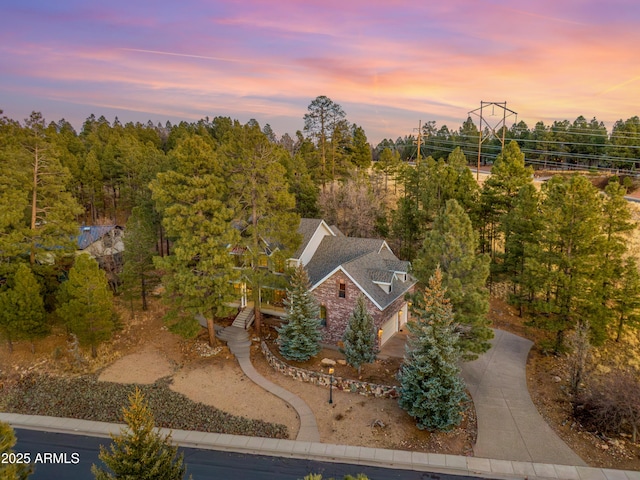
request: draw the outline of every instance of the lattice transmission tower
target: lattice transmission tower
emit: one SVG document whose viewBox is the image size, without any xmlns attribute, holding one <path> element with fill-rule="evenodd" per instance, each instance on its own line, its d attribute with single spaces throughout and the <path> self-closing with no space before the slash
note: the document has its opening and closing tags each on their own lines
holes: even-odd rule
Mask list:
<svg viewBox="0 0 640 480">
<path fill-rule="evenodd" d="M 484 141 L 493 138 L 499 138 L 501 141 L 502 149 L 504 149 L 506 126 L 506 120 L 512 116 L 516 117 L 514 123 L 517 123 L 517 112 L 507 108 L 507 102 L 489 102 L 481 101 L 481 106 L 478 108 L 469 112 L 468 116 L 474 115 L 478 116 L 480 120 L 479 129 L 478 155 L 477 162 L 477 180 L 479 179 L 479 175 L 481 156 L 481 149 Z M 496 115 L 496 109 L 501 110 L 502 116 Z M 490 107 L 491 113 L 486 116 L 484 112 L 489 110 Z M 496 134 L 501 129 L 501 135 Z M 491 121 L 492 117 L 495 121 Z"/>
</svg>

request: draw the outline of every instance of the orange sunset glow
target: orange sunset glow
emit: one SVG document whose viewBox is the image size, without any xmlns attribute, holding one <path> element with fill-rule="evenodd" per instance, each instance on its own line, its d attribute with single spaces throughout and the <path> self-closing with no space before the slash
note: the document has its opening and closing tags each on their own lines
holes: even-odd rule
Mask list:
<svg viewBox="0 0 640 480">
<path fill-rule="evenodd" d="M 457 128 L 481 101 L 505 101 L 527 122 L 596 117 L 607 125 L 640 113 L 640 4 L 632 1 L 595 2 L 587 1 L 548 2 L 454 1 L 441 5 L 395 2 L 260 2 L 196 1 L 178 5 L 167 2 L 133 6 L 120 0 L 103 5 L 72 1 L 53 2 L 8 0 L 3 7 L 0 50 L 0 108 L 10 117 L 21 118 L 38 109 L 51 121 L 64 117 L 78 127 L 90 113 L 127 121 L 181 121 L 221 115 L 269 124 L 279 133 L 300 129 L 307 104 L 318 95 L 327 95 L 343 106 L 350 120 L 363 126 L 372 141 L 409 133 L 421 118 Z"/>
</svg>

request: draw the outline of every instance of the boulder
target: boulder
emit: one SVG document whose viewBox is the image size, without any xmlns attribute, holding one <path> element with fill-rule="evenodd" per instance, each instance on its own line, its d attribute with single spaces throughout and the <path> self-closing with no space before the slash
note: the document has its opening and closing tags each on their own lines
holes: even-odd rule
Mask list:
<svg viewBox="0 0 640 480">
<path fill-rule="evenodd" d="M 332 367 L 336 365 L 336 361 L 333 360 L 328 358 L 323 358 L 321 361 L 321 365 L 324 367 Z"/>
</svg>

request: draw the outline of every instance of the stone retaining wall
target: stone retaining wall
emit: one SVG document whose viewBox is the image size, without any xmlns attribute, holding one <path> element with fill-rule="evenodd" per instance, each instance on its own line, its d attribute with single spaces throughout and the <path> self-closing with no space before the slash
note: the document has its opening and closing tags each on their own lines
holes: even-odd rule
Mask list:
<svg viewBox="0 0 640 480">
<path fill-rule="evenodd" d="M 330 383 L 331 375 L 307 370 L 288 365 L 271 353 L 266 343 L 262 340 L 261 345 L 262 351 L 269 364 L 277 371 L 296 380 L 316 385 L 328 387 Z M 333 388 L 342 391 L 357 393 L 366 396 L 374 396 L 380 398 L 396 398 L 399 396 L 398 387 L 385 385 L 381 385 L 338 377 L 333 377 Z"/>
</svg>

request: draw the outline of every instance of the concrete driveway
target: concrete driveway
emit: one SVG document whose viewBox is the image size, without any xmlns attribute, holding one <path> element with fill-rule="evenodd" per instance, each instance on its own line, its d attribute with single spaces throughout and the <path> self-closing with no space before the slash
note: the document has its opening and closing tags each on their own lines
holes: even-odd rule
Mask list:
<svg viewBox="0 0 640 480">
<path fill-rule="evenodd" d="M 476 360 L 461 364 L 462 375 L 472 396 L 476 411 L 478 426 L 478 435 L 474 450 L 474 456 L 491 459 L 564 465 L 586 466 L 585 462 L 566 445 L 555 433 L 538 412 L 529 395 L 526 379 L 526 365 L 528 353 L 532 345 L 531 341 L 501 330 L 495 330 L 491 349 Z M 403 356 L 406 339 L 406 331 L 389 340 L 380 353 L 382 357 Z"/>
</svg>

